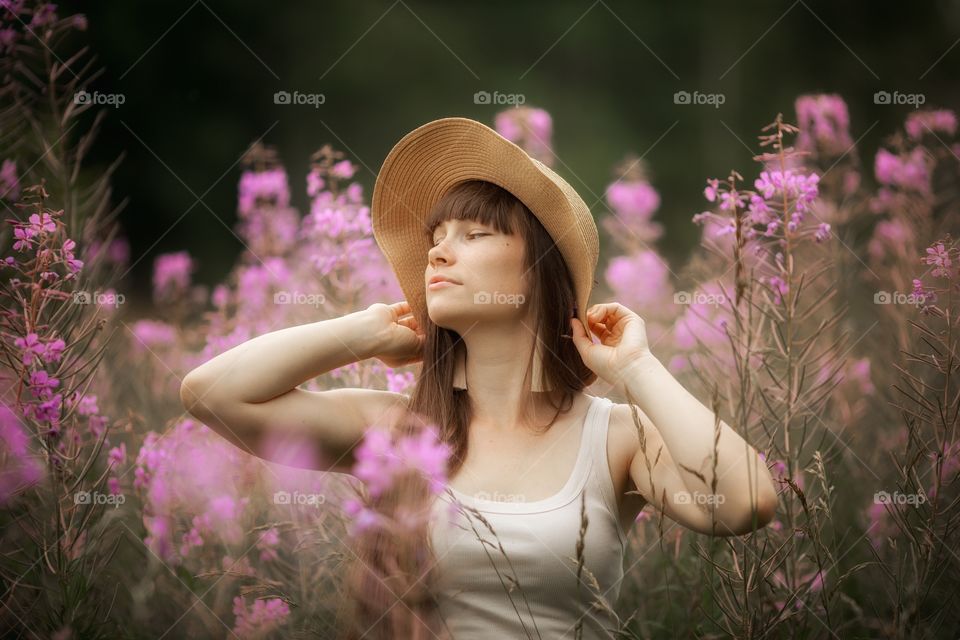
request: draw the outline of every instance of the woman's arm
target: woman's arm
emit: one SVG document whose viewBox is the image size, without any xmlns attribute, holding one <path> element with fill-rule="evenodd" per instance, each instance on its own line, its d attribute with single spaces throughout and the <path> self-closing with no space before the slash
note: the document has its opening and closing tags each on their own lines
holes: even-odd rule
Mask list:
<svg viewBox="0 0 960 640">
<path fill-rule="evenodd" d="M 292 327 L 258 336 L 219 355 L 190 372 L 181 383 L 181 402 L 190 414 L 246 453 L 284 464 L 304 465 L 290 460 L 286 447 L 277 449 L 276 442 L 297 443 L 307 468 L 348 473 L 353 463 L 353 451 L 368 427 L 375 424 L 392 425 L 404 412 L 408 399 L 404 395 L 376 389 L 342 388 L 311 392 L 298 387 L 303 382 L 337 367 L 373 356 L 392 362 L 418 343 L 411 330 L 402 327 L 410 324 L 410 320 L 395 321 L 405 307 L 399 305 L 372 305 L 366 310 L 336 318 Z"/>
<path fill-rule="evenodd" d="M 213 403 L 224 400 L 234 403 L 262 403 L 285 393 L 309 380 L 339 367 L 375 356 L 377 352 L 378 339 L 374 326 L 376 318 L 364 310 L 338 317 L 291 327 L 260 335 L 230 349 L 189 372 L 183 381 L 182 388 L 188 388 L 193 399 L 207 399 Z"/>
<path fill-rule="evenodd" d="M 651 353 L 638 360 L 624 373 L 622 382 L 627 396 L 641 411 L 648 436 L 645 454 L 638 450 L 631 467 L 631 475 L 649 501 L 689 528 L 705 533 L 713 532 L 713 517 L 717 522 L 719 535 L 742 535 L 765 525 L 773 519 L 778 501 L 776 487 L 767 467 L 753 447 L 684 388 Z"/>
</svg>

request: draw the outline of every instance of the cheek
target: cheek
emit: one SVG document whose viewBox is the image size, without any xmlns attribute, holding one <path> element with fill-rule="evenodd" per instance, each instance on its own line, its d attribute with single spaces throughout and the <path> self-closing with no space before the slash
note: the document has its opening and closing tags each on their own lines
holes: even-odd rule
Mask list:
<svg viewBox="0 0 960 640">
<path fill-rule="evenodd" d="M 496 285 L 501 290 L 516 292 L 523 291 L 523 275 L 524 271 L 522 242 L 514 240 L 509 240 L 498 244 L 489 251 L 484 251 L 482 258 L 484 279 Z"/>
<path fill-rule="evenodd" d="M 513 286 L 511 288 L 516 291 L 522 290 L 524 281 L 523 248 L 523 244 L 518 241 L 510 240 L 503 244 L 499 259 L 503 276 L 511 282 Z"/>
</svg>

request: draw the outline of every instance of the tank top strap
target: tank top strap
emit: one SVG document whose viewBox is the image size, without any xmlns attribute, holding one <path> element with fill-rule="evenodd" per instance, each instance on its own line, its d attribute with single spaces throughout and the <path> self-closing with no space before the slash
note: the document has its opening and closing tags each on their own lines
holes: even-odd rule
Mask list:
<svg viewBox="0 0 960 640">
<path fill-rule="evenodd" d="M 607 455 L 607 437 L 609 426 L 609 422 L 613 406 L 613 402 L 609 399 L 604 397 L 593 397 L 591 401 L 594 405 L 588 416 L 588 422 L 585 426 L 588 430 L 589 437 L 588 441 L 592 455 L 593 467 L 598 470 L 607 470 L 609 476 L 609 467 Z"/>
<path fill-rule="evenodd" d="M 589 430 L 589 442 L 591 454 L 590 476 L 586 485 L 587 489 L 601 496 L 604 504 L 615 521 L 621 544 L 625 544 L 625 535 L 620 520 L 618 503 L 607 451 L 608 443 L 609 424 L 614 402 L 607 397 L 593 397 L 594 406 L 586 426 Z"/>
</svg>

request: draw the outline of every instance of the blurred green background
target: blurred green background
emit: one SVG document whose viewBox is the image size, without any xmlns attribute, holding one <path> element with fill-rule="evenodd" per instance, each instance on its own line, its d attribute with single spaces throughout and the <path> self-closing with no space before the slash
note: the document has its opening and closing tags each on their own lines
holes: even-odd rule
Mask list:
<svg viewBox="0 0 960 640">
<path fill-rule="evenodd" d="M 386 152 L 408 131 L 435 118 L 459 114 L 490 124 L 503 105 L 474 104 L 475 91 L 524 94 L 526 105 L 547 109 L 553 117 L 557 169 L 591 205 L 600 199 L 615 167 L 629 151 L 644 156 L 663 201 L 655 218 L 666 226 L 658 248 L 673 264 L 683 259 L 700 234 L 689 218 L 706 207 L 701 193 L 706 177 L 724 177 L 734 167 L 752 181 L 759 129 L 781 112 L 792 122 L 797 94 L 839 92 L 849 105 L 853 134 L 872 180 L 872 158 L 877 146 L 901 124 L 910 106 L 874 104 L 876 90 L 923 93 L 929 108 L 958 106 L 960 2 L 848 2 L 652 3 L 599 1 L 567 2 L 390 2 L 234 3 L 200 0 L 168 3 L 66 3 L 64 8 L 89 16 L 89 30 L 83 36 L 106 70 L 92 88 L 126 95 L 126 103 L 110 112 L 92 159 L 105 165 L 123 151 L 127 154 L 115 178 L 116 197 L 130 199 L 122 217 L 131 244 L 132 288 L 148 294 L 154 255 L 186 248 L 200 262 L 196 280 L 212 285 L 224 277 L 243 247 L 233 232 L 240 155 L 256 138 L 276 147 L 290 174 L 294 205 L 306 209 L 305 179 L 310 153 L 329 142 L 361 166 L 357 175 L 368 199 Z M 725 94 L 723 106 L 673 104 L 675 91 Z M 278 91 L 325 94 L 321 106 L 274 104 L 273 94 Z M 598 220 L 607 212 L 602 201 L 592 208 Z"/>
</svg>

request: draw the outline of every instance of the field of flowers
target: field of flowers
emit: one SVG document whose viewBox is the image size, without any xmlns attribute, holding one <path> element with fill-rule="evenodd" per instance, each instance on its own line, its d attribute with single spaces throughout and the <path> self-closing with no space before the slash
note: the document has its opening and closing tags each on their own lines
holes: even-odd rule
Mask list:
<svg viewBox="0 0 960 640">
<path fill-rule="evenodd" d="M 367 194 L 355 179 L 358 163 L 328 144 L 312 155 L 306 184 L 290 184 L 285 163 L 271 147 L 254 143 L 244 156 L 237 191 L 237 235 L 246 247 L 226 279 L 210 289 L 191 279 L 201 256 L 181 251 L 157 256 L 153 265 L 153 308 L 128 310 L 121 282 L 132 261 L 110 194 L 112 166 L 94 173 L 84 160 L 103 115 L 75 96 L 88 90 L 93 74 L 66 72 L 65 38 L 85 29 L 83 16 L 59 16 L 55 6 L 3 2 L 0 200 L 6 213 L 0 238 L 2 320 L 0 394 L 0 634 L 22 638 L 337 637 L 349 595 L 342 578 L 358 562 L 349 540 L 370 531 L 397 531 L 396 514 L 379 510 L 376 496 L 405 474 L 426 474 L 440 491 L 448 452 L 431 431 L 394 443 L 371 429 L 352 475 L 319 472 L 304 443 L 285 437 L 266 443 L 272 463 L 238 449 L 184 412 L 178 392 L 184 374 L 214 356 L 259 334 L 403 299 L 399 287 L 372 237 Z M 960 142 L 954 110 L 913 109 L 879 149 L 859 149 L 842 95 L 798 95 L 792 109 L 756 126 L 763 152 L 753 164 L 704 176 L 703 210 L 681 213 L 701 229 L 701 242 L 683 264 L 671 264 L 659 253 L 661 200 L 642 159 L 630 156 L 612 163 L 616 177 L 593 207 L 604 248 L 593 301 L 618 301 L 644 317 L 653 352 L 693 391 L 763 453 L 781 492 L 776 521 L 747 537 L 713 538 L 682 529 L 648 505 L 632 527 L 618 612 L 623 638 L 953 638 L 960 627 L 960 538 L 958 526 L 960 250 L 950 232 L 960 229 Z M 500 112 L 491 126 L 561 172 L 549 111 L 528 105 Z M 417 368 L 391 369 L 369 359 L 328 372 L 304 388 L 366 387 L 404 392 L 413 385 Z M 310 197 L 307 212 L 291 206 L 292 189 Z M 589 393 L 611 395 L 599 383 Z"/>
</svg>

